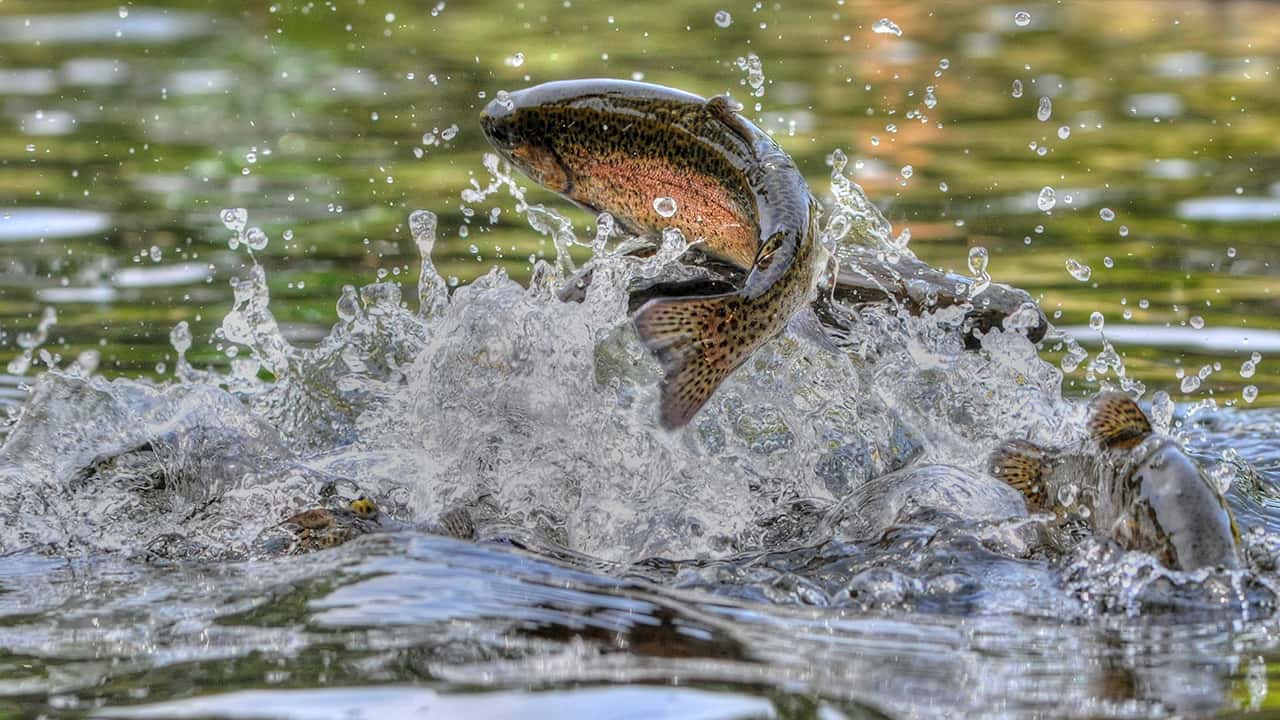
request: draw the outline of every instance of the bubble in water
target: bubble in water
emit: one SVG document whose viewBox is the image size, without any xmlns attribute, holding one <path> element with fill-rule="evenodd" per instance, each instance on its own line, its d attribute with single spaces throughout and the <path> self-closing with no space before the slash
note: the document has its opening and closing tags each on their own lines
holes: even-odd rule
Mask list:
<svg viewBox="0 0 1280 720">
<path fill-rule="evenodd" d="M 1103 314 L 1098 311 L 1093 311 L 1089 320 L 1089 324 L 1092 329 L 1096 331 L 1102 331 L 1105 325 L 1105 319 Z"/>
<path fill-rule="evenodd" d="M 733 22 L 731 14 L 725 10 L 718 10 L 714 17 L 714 21 L 717 26 L 721 28 L 728 28 Z"/>
<path fill-rule="evenodd" d="M 1081 263 L 1073 258 L 1068 258 L 1065 263 L 1068 273 L 1077 280 L 1083 282 L 1090 280 L 1091 276 L 1091 267 Z"/>
<path fill-rule="evenodd" d="M 1044 186 L 1037 197 L 1037 207 L 1042 211 L 1047 212 L 1053 209 L 1056 204 L 1056 192 L 1051 186 Z"/>
<path fill-rule="evenodd" d="M 1037 112 L 1037 119 L 1042 122 L 1046 122 L 1050 119 L 1052 112 L 1052 102 L 1050 98 L 1046 96 L 1042 96 L 1039 101 Z"/>
<path fill-rule="evenodd" d="M 1115 217 L 1115 213 L 1112 209 L 1103 207 L 1099 212 L 1099 215 L 1102 220 L 1108 222 L 1112 221 Z"/>
<path fill-rule="evenodd" d="M 1256 402 L 1259 392 L 1258 388 L 1254 385 L 1249 385 L 1242 389 L 1242 397 L 1246 403 L 1251 403 Z"/>
<path fill-rule="evenodd" d="M 654 199 L 653 204 L 654 210 L 662 217 L 667 218 L 671 218 L 677 213 L 678 209 L 677 201 L 673 198 L 668 196 L 661 196 Z"/>
<path fill-rule="evenodd" d="M 903 33 L 902 29 L 890 19 L 886 17 L 879 20 L 874 23 L 872 29 L 876 34 L 889 34 L 900 37 Z"/>
<path fill-rule="evenodd" d="M 1012 85 L 1011 94 L 1014 99 L 1023 97 L 1023 82 L 1019 79 L 1014 79 Z"/>
<path fill-rule="evenodd" d="M 1066 140 L 1070 137 L 1071 131 L 1070 126 L 1064 125 L 1058 129 L 1057 133 L 1058 137 L 1062 140 Z"/>
<path fill-rule="evenodd" d="M 1028 27 L 1032 18 L 1030 13 L 1024 10 L 1019 10 L 1014 15 L 1014 22 L 1017 27 Z"/>
</svg>

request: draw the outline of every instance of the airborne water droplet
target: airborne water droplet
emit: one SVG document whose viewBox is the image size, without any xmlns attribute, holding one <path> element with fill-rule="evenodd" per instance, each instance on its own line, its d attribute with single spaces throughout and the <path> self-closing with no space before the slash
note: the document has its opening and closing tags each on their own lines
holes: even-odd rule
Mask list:
<svg viewBox="0 0 1280 720">
<path fill-rule="evenodd" d="M 1072 258 L 1066 259 L 1066 269 L 1072 277 L 1079 281 L 1084 282 L 1088 281 L 1091 276 L 1091 267 L 1083 264 Z"/>
<path fill-rule="evenodd" d="M 1112 209 L 1103 207 L 1099 212 L 1099 215 L 1102 220 L 1108 222 L 1112 221 L 1115 217 L 1115 213 Z"/>
<path fill-rule="evenodd" d="M 732 23 L 732 16 L 727 10 L 721 10 L 716 12 L 714 19 L 716 25 L 721 28 L 728 28 Z"/>
<path fill-rule="evenodd" d="M 1070 137 L 1071 131 L 1070 126 L 1064 125 L 1058 129 L 1057 133 L 1058 137 L 1062 140 L 1066 140 Z"/>
<path fill-rule="evenodd" d="M 654 199 L 653 204 L 654 210 L 662 217 L 667 218 L 671 218 L 677 213 L 678 209 L 677 201 L 673 198 L 668 196 L 661 196 Z"/>
<path fill-rule="evenodd" d="M 1037 197 L 1037 206 L 1041 211 L 1048 212 L 1054 208 L 1056 204 L 1056 192 L 1051 186 L 1044 186 Z"/>
<path fill-rule="evenodd" d="M 872 28 L 873 32 L 880 34 L 890 34 L 896 36 L 900 36 L 904 33 L 898 25 L 888 18 L 882 18 L 875 22 Z"/>
<path fill-rule="evenodd" d="M 1011 95 L 1014 99 L 1023 97 L 1023 85 L 1021 79 L 1014 79 L 1012 85 Z"/>
<path fill-rule="evenodd" d="M 1091 315 L 1089 321 L 1090 327 L 1096 331 L 1101 331 L 1105 325 L 1105 319 L 1102 313 L 1095 310 Z"/>
<path fill-rule="evenodd" d="M 1046 96 L 1042 96 L 1039 101 L 1037 112 L 1037 118 L 1039 121 L 1044 122 L 1050 119 L 1052 112 L 1052 102 L 1050 98 Z"/>
<path fill-rule="evenodd" d="M 1246 403 L 1252 403 L 1256 401 L 1259 393 L 1258 388 L 1254 385 L 1249 385 L 1242 389 L 1242 397 Z"/>
<path fill-rule="evenodd" d="M 1027 27 L 1031 22 L 1032 18 L 1030 13 L 1021 9 L 1014 14 L 1014 22 L 1017 27 Z"/>
</svg>

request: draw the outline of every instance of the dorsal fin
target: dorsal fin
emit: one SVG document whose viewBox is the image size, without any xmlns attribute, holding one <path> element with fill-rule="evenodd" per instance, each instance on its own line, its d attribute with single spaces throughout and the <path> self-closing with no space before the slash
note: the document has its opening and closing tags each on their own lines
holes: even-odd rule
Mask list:
<svg viewBox="0 0 1280 720">
<path fill-rule="evenodd" d="M 706 103 L 707 110 L 725 125 L 735 134 L 745 141 L 749 147 L 754 147 L 756 139 L 756 133 L 737 112 L 742 106 L 727 95 L 719 95 L 709 99 Z"/>
<path fill-rule="evenodd" d="M 1007 441 L 997 448 L 989 458 L 988 468 L 991 475 L 1013 487 L 1023 494 L 1029 509 L 1034 512 L 1048 509 L 1051 503 L 1045 481 L 1049 465 L 1049 453 L 1035 444 L 1025 440 L 1016 439 Z"/>
<path fill-rule="evenodd" d="M 1135 401 L 1127 395 L 1116 392 L 1101 393 L 1093 402 L 1088 427 L 1091 436 L 1100 446 L 1110 449 L 1124 449 L 1136 446 L 1152 433 L 1152 428 L 1149 420 Z"/>
</svg>

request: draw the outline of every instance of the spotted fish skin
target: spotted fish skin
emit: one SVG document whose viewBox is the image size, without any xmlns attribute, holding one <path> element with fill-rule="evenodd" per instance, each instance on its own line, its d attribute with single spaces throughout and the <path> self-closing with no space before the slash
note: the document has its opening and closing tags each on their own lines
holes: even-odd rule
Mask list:
<svg viewBox="0 0 1280 720">
<path fill-rule="evenodd" d="M 1104 393 L 1094 400 L 1088 422 L 1090 437 L 1088 448 L 1071 450 L 1047 450 L 1023 440 L 1008 441 L 993 453 L 990 463 L 991 473 L 1024 493 L 1030 508 L 1065 515 L 1073 510 L 1061 503 L 1062 491 L 1070 486 L 1080 491 L 1065 493 L 1088 510 L 1095 536 L 1111 539 L 1126 549 L 1150 553 L 1171 569 L 1193 570 L 1205 567 L 1238 568 L 1240 564 L 1240 534 L 1225 499 L 1197 464 L 1173 438 L 1154 432 L 1146 415 L 1132 399 L 1120 393 Z"/>
<path fill-rule="evenodd" d="M 737 291 L 713 295 L 652 299 L 637 311 L 634 322 L 639 336 L 663 366 L 661 421 L 666 428 L 678 428 L 688 423 L 724 380 L 756 350 L 782 330 L 790 317 L 809 301 L 827 255 L 818 241 L 818 207 L 797 167 L 769 136 L 736 113 L 727 97 L 706 99 L 668 87 L 618 80 L 579 80 L 548 83 L 508 94 L 487 105 L 480 123 L 491 144 L 509 161 L 539 183 L 591 212 L 609 212 L 629 233 L 654 236 L 663 228 L 676 227 L 689 239 L 700 239 L 704 251 L 748 272 Z M 657 212 L 653 202 L 663 196 L 676 200 L 677 213 L 668 219 Z"/>
</svg>

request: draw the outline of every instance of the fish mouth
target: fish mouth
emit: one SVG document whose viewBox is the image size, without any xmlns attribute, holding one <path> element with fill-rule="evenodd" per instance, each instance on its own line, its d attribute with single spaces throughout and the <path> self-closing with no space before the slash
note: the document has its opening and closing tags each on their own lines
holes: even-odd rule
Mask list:
<svg viewBox="0 0 1280 720">
<path fill-rule="evenodd" d="M 513 131 L 511 121 L 514 111 L 507 105 L 498 100 L 494 100 L 487 105 L 481 113 L 479 120 L 482 131 L 486 138 L 494 148 L 505 154 L 510 153 L 520 144 Z"/>
</svg>

